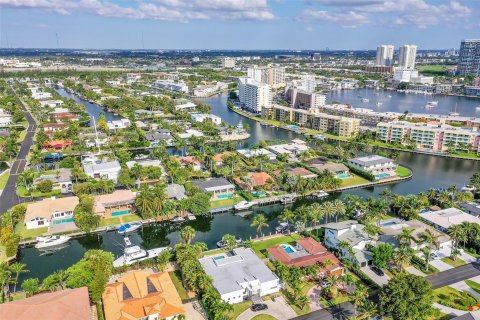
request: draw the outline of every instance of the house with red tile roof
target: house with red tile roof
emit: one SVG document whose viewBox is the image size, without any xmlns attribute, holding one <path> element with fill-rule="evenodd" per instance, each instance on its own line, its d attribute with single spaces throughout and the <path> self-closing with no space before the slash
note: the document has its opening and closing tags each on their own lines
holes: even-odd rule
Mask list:
<svg viewBox="0 0 480 320">
<path fill-rule="evenodd" d="M 267 249 L 270 260 L 274 261 L 278 261 L 288 266 L 304 267 L 314 265 L 319 265 L 320 267 L 319 276 L 324 277 L 332 275 L 339 276 L 343 275 L 343 267 L 339 259 L 334 254 L 330 252 L 321 244 L 311 237 L 298 239 L 295 246 L 287 244 L 281 244 Z"/>
<path fill-rule="evenodd" d="M 216 154 L 212 157 L 215 164 L 215 165 L 219 166 L 223 166 L 224 164 L 224 159 L 228 156 L 232 155 L 234 153 L 229 151 L 224 151 L 224 152 Z"/>
<path fill-rule="evenodd" d="M 285 170 L 289 177 L 297 177 L 308 178 L 314 178 L 318 177 L 318 175 L 302 167 L 290 168 L 292 167 L 286 167 Z M 283 171 L 277 170 L 273 173 L 277 176 L 280 176 L 282 172 Z"/>
<path fill-rule="evenodd" d="M 275 179 L 266 172 L 248 172 L 246 176 L 242 177 L 238 177 L 234 179 L 236 184 L 243 189 L 248 191 L 252 191 L 256 188 L 261 187 L 268 187 L 274 183 Z"/>
<path fill-rule="evenodd" d="M 53 150 L 62 150 L 68 148 L 72 146 L 72 141 L 70 140 L 52 140 L 47 142 L 42 146 L 46 149 Z"/>
</svg>

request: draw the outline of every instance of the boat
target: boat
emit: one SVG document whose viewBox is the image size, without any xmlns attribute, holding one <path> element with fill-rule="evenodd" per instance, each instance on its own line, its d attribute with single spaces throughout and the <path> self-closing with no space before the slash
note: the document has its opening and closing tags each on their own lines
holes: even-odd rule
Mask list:
<svg viewBox="0 0 480 320">
<path fill-rule="evenodd" d="M 131 246 L 132 244 L 128 236 L 124 236 L 124 241 L 126 245 L 127 246 Z"/>
<path fill-rule="evenodd" d="M 376 106 L 380 106 L 384 103 L 381 102 L 378 102 L 377 101 Z"/>
<path fill-rule="evenodd" d="M 128 223 L 120 226 L 117 231 L 117 233 L 122 234 L 124 234 L 132 232 L 138 229 L 142 226 L 142 223 L 140 222 L 131 222 L 133 223 Z"/>
<path fill-rule="evenodd" d="M 190 220 L 196 220 L 196 219 L 195 215 L 191 214 L 188 214 L 187 216 L 188 220 L 192 221 Z"/>
<path fill-rule="evenodd" d="M 64 235 L 60 235 L 62 236 L 41 236 L 36 238 L 37 242 L 34 247 L 38 249 L 52 247 L 61 245 L 67 242 L 71 239 L 71 237 Z"/>
<path fill-rule="evenodd" d="M 430 109 L 435 107 L 439 104 L 438 103 L 437 101 L 429 101 L 425 106 L 426 109 Z"/>
<path fill-rule="evenodd" d="M 286 231 L 290 228 L 290 226 L 288 222 L 282 222 L 278 224 L 280 225 L 278 226 L 277 226 L 275 230 L 279 233 L 282 233 Z"/>
<path fill-rule="evenodd" d="M 242 201 L 234 205 L 234 209 L 238 211 L 242 210 L 246 210 L 250 208 L 255 204 L 254 202 Z"/>
<path fill-rule="evenodd" d="M 369 101 L 369 99 L 367 98 L 362 98 L 361 101 L 365 103 L 368 103 Z"/>
<path fill-rule="evenodd" d="M 280 201 L 283 204 L 288 204 L 293 203 L 295 197 L 293 196 L 285 196 L 281 198 Z"/>
<path fill-rule="evenodd" d="M 131 265 L 137 262 L 158 257 L 163 250 L 170 250 L 170 247 L 163 247 L 147 250 L 142 249 L 138 246 L 130 246 L 124 249 L 124 254 L 118 258 L 113 262 L 113 267 L 118 267 Z"/>
<path fill-rule="evenodd" d="M 328 193 L 322 190 L 312 193 L 312 195 L 318 198 L 320 198 L 327 197 L 328 195 Z"/>
<path fill-rule="evenodd" d="M 457 108 L 458 104 L 456 104 L 454 110 L 453 110 L 450 112 L 449 113 L 450 116 L 458 116 L 461 114 L 457 112 Z"/>
<path fill-rule="evenodd" d="M 476 190 L 475 186 L 471 185 L 466 185 L 460 189 L 462 190 L 460 191 L 468 191 L 472 192 Z"/>
<path fill-rule="evenodd" d="M 185 218 L 178 216 L 174 217 L 171 221 L 171 222 L 176 223 L 180 223 L 185 222 Z"/>
<path fill-rule="evenodd" d="M 476 109 L 476 111 L 480 111 L 480 106 L 477 106 Z"/>
<path fill-rule="evenodd" d="M 387 95 L 388 98 L 392 98 L 392 96 L 391 95 Z"/>
<path fill-rule="evenodd" d="M 216 243 L 216 244 L 218 248 L 223 248 L 227 247 L 227 244 L 222 240 L 221 240 Z M 237 237 L 236 238 L 236 244 L 239 245 L 242 243 L 242 239 Z"/>
</svg>

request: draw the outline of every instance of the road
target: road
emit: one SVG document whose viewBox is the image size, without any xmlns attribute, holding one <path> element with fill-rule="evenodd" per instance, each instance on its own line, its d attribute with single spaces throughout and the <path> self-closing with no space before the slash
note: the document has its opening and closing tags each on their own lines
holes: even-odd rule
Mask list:
<svg viewBox="0 0 480 320">
<path fill-rule="evenodd" d="M 27 162 L 27 158 L 30 148 L 33 144 L 33 140 L 37 126 L 34 119 L 26 107 L 24 102 L 17 96 L 22 105 L 21 108 L 25 115 L 25 117 L 29 124 L 25 138 L 21 143 L 20 150 L 15 161 L 13 163 L 10 169 L 10 175 L 4 190 L 0 196 L 0 215 L 7 211 L 13 206 L 19 203 L 19 200 L 16 194 L 16 186 L 19 176 L 25 169 Z"/>
<path fill-rule="evenodd" d="M 463 280 L 469 279 L 480 275 L 480 263 L 471 263 L 458 267 L 454 268 L 441 272 L 425 277 L 425 279 L 431 282 L 433 290 L 435 289 L 453 284 Z"/>
<path fill-rule="evenodd" d="M 305 315 L 299 316 L 292 320 L 333 320 L 331 319 L 338 320 L 344 320 L 352 318 L 354 315 L 354 309 L 353 305 L 349 302 L 344 302 L 333 307 L 325 309 L 318 310 Z"/>
</svg>

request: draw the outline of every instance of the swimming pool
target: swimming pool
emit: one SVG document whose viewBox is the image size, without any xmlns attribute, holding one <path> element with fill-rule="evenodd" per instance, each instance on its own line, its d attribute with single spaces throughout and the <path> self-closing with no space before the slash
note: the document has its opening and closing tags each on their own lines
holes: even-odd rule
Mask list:
<svg viewBox="0 0 480 320">
<path fill-rule="evenodd" d="M 223 256 L 218 256 L 213 258 L 213 260 L 218 261 L 216 260 L 221 260 L 225 258 L 225 256 L 221 255 Z"/>
<path fill-rule="evenodd" d="M 291 245 L 285 244 L 281 244 L 280 247 L 284 249 L 288 254 L 294 253 L 295 251 Z"/>
<path fill-rule="evenodd" d="M 380 179 L 389 177 L 391 176 L 387 173 L 383 173 L 375 175 L 375 178 Z"/>
<path fill-rule="evenodd" d="M 337 174 L 337 178 L 344 179 L 352 177 L 350 174 L 346 173 L 339 173 L 341 174 Z"/>
<path fill-rule="evenodd" d="M 233 197 L 233 194 L 224 194 L 223 195 L 219 195 L 218 194 L 217 199 L 228 199 Z"/>
<path fill-rule="evenodd" d="M 394 221 L 390 221 L 382 224 L 383 227 L 395 225 L 398 224 Z"/>
<path fill-rule="evenodd" d="M 252 192 L 251 195 L 255 197 L 259 197 L 264 195 L 267 193 L 263 191 L 258 191 L 256 192 Z"/>
</svg>

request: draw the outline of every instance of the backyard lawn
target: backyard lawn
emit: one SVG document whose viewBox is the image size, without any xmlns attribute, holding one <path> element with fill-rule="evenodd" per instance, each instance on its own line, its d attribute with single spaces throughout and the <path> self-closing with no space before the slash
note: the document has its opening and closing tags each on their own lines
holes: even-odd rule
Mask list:
<svg viewBox="0 0 480 320">
<path fill-rule="evenodd" d="M 22 221 L 16 225 L 16 229 L 15 232 L 20 235 L 20 236 L 22 240 L 35 238 L 44 234 L 48 232 L 48 227 L 45 227 L 33 229 L 26 229 L 26 225 Z"/>
<path fill-rule="evenodd" d="M 51 190 L 53 191 L 47 193 L 43 193 L 37 190 L 31 190 L 30 194 L 24 186 L 18 186 L 17 188 L 17 192 L 18 196 L 23 197 L 49 197 L 62 195 L 60 190 Z"/>
<path fill-rule="evenodd" d="M 278 319 L 270 315 L 266 314 L 262 314 L 254 316 L 251 320 L 275 320 Z"/>
<path fill-rule="evenodd" d="M 364 178 L 359 176 L 352 173 L 349 173 L 353 176 L 352 177 L 343 179 L 341 179 L 341 187 L 346 187 L 363 184 L 368 183 L 370 183 L 370 181 Z"/>
<path fill-rule="evenodd" d="M 288 235 L 272 238 L 271 239 L 254 242 L 252 246 L 253 249 L 260 258 L 267 258 L 266 254 L 266 248 L 274 246 L 281 244 L 295 244 L 296 240 L 300 238 L 301 238 L 301 236 L 297 234 L 291 234 L 293 235 Z"/>
<path fill-rule="evenodd" d="M 252 302 L 250 301 L 246 301 L 244 302 L 232 305 L 233 307 L 233 311 L 229 313 L 229 318 L 232 319 L 237 319 L 238 316 L 246 310 L 252 305 Z"/>
<path fill-rule="evenodd" d="M 118 217 L 111 217 L 113 218 L 109 218 L 100 220 L 100 227 L 104 227 L 106 226 L 120 224 L 121 222 L 120 218 Z"/>
<path fill-rule="evenodd" d="M 228 199 L 224 199 L 210 202 L 210 206 L 212 209 L 215 208 L 223 207 L 232 206 L 239 202 L 245 200 L 241 197 L 238 196 L 233 198 Z"/>
<path fill-rule="evenodd" d="M 137 215 L 125 215 L 120 217 L 121 221 L 121 222 L 126 223 L 130 222 L 137 221 L 141 220 L 141 217 Z"/>
<path fill-rule="evenodd" d="M 412 173 L 410 169 L 406 168 L 407 167 L 398 166 L 396 170 L 395 171 L 397 175 L 398 176 L 402 178 L 405 177 L 409 176 Z"/>
</svg>

